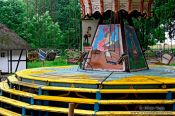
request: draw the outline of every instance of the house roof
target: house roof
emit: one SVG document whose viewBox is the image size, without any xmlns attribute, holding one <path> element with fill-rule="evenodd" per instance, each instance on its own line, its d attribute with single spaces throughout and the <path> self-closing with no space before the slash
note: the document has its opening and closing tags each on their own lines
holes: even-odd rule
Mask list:
<svg viewBox="0 0 175 116">
<path fill-rule="evenodd" d="M 151 14 L 151 5 L 153 1 L 154 0 L 80 0 L 81 7 L 82 11 L 82 15 L 84 16 L 88 15 L 90 16 L 96 12 L 99 12 L 101 15 L 108 10 L 113 10 L 111 11 L 117 12 L 121 10 L 124 10 L 128 12 L 128 13 L 132 13 L 131 12 L 136 10 L 141 13 L 146 13 L 149 17 Z"/>
<path fill-rule="evenodd" d="M 7 50 L 14 49 L 12 50 L 19 49 L 28 49 L 29 47 L 29 46 L 25 40 L 24 40 L 11 30 L 6 27 L 5 25 L 1 24 L 0 25 L 0 50 Z"/>
</svg>

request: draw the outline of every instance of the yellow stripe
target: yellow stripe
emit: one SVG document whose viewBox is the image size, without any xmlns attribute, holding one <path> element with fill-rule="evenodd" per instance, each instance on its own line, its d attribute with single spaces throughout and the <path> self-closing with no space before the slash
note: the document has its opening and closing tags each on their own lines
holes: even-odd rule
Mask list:
<svg viewBox="0 0 175 116">
<path fill-rule="evenodd" d="M 30 104 L 26 103 L 12 99 L 6 97 L 0 96 L 0 102 L 6 103 L 17 107 L 25 107 L 29 105 Z"/>
<path fill-rule="evenodd" d="M 30 109 L 42 111 L 50 112 L 63 113 L 68 114 L 68 110 L 69 112 L 68 108 L 62 108 L 56 107 L 44 106 L 32 105 L 27 108 Z M 75 109 L 74 113 L 78 115 L 87 115 L 85 116 L 90 115 L 91 115 L 95 112 L 90 110 L 85 110 Z"/>
<path fill-rule="evenodd" d="M 59 78 L 63 78 L 61 79 L 54 79 L 39 77 L 35 77 L 26 75 L 25 77 L 25 75 L 21 76 L 17 75 L 21 78 L 33 80 L 36 80 L 46 82 L 51 82 L 64 83 L 68 83 L 83 84 L 99 84 L 101 83 L 97 80 L 85 79 L 62 79 L 66 77 L 57 77 Z"/>
<path fill-rule="evenodd" d="M 11 75 L 13 76 L 9 76 L 8 79 L 10 82 L 17 81 L 19 80 L 14 76 L 16 75 Z"/>
<path fill-rule="evenodd" d="M 175 92 L 175 89 L 102 89 L 101 88 L 100 93 L 164 93 L 171 92 Z"/>
<path fill-rule="evenodd" d="M 34 96 L 34 99 L 40 100 L 55 101 L 63 102 L 72 103 L 88 104 L 96 104 L 94 103 L 98 102 L 98 100 L 92 99 L 79 98 L 67 97 L 63 97 L 51 96 L 47 96 L 41 95 L 43 96 Z"/>
<path fill-rule="evenodd" d="M 26 92 L 18 91 L 20 90 L 8 89 L 3 89 L 3 91 L 16 95 L 26 97 L 33 97 L 35 99 L 39 100 L 56 101 L 63 102 L 72 103 L 89 104 L 93 104 L 97 103 L 102 104 L 171 104 L 175 103 L 175 100 L 99 100 L 93 99 L 79 98 L 67 97 L 51 96 L 47 96 L 43 95 L 39 96 L 38 95 Z M 6 99 L 8 99 L 7 97 Z M 4 100 L 3 98 L 2 100 Z M 8 103 L 8 100 L 7 101 Z"/>
<path fill-rule="evenodd" d="M 45 90 L 52 90 L 61 91 L 65 91 L 78 92 L 84 92 L 91 93 L 95 93 L 100 90 L 96 89 L 92 89 L 80 88 L 73 88 L 65 87 L 61 87 L 47 86 L 43 86 L 42 89 Z"/>
<path fill-rule="evenodd" d="M 30 92 L 25 92 L 13 89 L 2 89 L 3 91 L 11 94 L 25 97 L 31 97 L 36 96 L 36 94 L 28 93 Z"/>
<path fill-rule="evenodd" d="M 129 116 L 127 115 L 132 116 L 149 116 L 147 115 L 152 116 L 171 116 L 175 115 L 175 112 L 173 111 L 99 111 L 101 112 L 97 112 L 96 115 L 99 116 Z"/>
<path fill-rule="evenodd" d="M 66 113 L 67 115 L 68 111 L 68 108 L 62 108 L 56 107 L 44 106 L 34 105 L 30 105 L 30 104 L 15 100 L 11 99 L 6 97 L 0 96 L 0 102 L 3 102 L 9 104 L 13 106 L 20 107 L 25 107 L 27 109 L 32 110 L 36 110 L 49 112 L 62 113 Z M 75 109 L 74 113 L 77 114 L 81 115 L 80 114 L 84 115 L 88 116 L 86 115 L 91 115 L 95 112 L 90 110 L 85 110 Z"/>
<path fill-rule="evenodd" d="M 12 84 L 14 84 L 23 86 L 31 88 L 35 88 L 36 89 L 42 86 L 43 85 L 39 85 L 25 82 L 19 81 L 13 81 Z"/>
<path fill-rule="evenodd" d="M 175 89 L 100 89 L 102 90 L 98 89 L 94 89 L 80 88 L 76 88 L 64 87 L 48 86 L 44 86 L 43 84 L 42 89 L 44 90 L 48 90 L 63 91 L 78 92 L 82 92 L 86 93 L 84 92 L 91 93 L 95 93 L 99 91 L 101 93 L 166 93 L 170 91 L 171 92 L 175 92 Z M 15 82 L 17 81 L 15 81 L 11 83 L 15 84 L 20 85 L 27 87 L 34 88 L 38 88 L 42 85 L 33 84 L 19 81 Z M 1 82 L 0 84 L 1 86 Z"/>
<path fill-rule="evenodd" d="M 22 115 L 8 110 L 6 109 L 4 109 L 0 107 L 0 114 L 4 116 L 20 116 Z"/>
<path fill-rule="evenodd" d="M 164 77 L 156 76 L 151 76 L 141 75 L 137 75 L 139 76 L 134 76 L 123 78 L 119 80 L 114 80 L 106 81 L 102 84 L 107 85 L 126 85 L 133 84 L 142 85 L 146 85 L 150 84 L 148 85 L 155 84 L 175 84 L 175 79 L 173 78 Z"/>
<path fill-rule="evenodd" d="M 101 100 L 97 102 L 100 104 L 111 104 L 109 105 L 116 104 L 171 104 L 175 103 L 175 100 Z"/>
</svg>

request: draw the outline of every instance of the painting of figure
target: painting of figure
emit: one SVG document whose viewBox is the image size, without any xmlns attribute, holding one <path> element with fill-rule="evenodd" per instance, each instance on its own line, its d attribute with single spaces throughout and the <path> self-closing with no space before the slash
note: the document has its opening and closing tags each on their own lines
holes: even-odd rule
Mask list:
<svg viewBox="0 0 175 116">
<path fill-rule="evenodd" d="M 120 57 L 122 54 L 122 45 L 120 45 L 120 38 L 121 40 L 120 33 L 120 26 L 116 24 L 111 24 L 109 25 L 99 25 L 99 26 L 96 33 L 95 37 L 93 41 L 92 48 L 92 50 L 89 55 L 90 60 L 88 61 L 91 66 L 87 66 L 87 68 L 92 67 L 94 68 L 92 69 L 105 70 L 112 70 L 123 71 L 123 66 L 122 64 L 118 64 L 118 61 Z"/>
</svg>

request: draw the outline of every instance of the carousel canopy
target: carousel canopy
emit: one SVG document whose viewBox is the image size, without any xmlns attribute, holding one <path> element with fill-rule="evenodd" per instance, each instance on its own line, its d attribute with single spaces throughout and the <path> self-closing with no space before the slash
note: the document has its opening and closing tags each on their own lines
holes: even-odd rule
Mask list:
<svg viewBox="0 0 175 116">
<path fill-rule="evenodd" d="M 128 13 L 132 13 L 131 12 L 136 10 L 142 14 L 145 13 L 149 16 L 151 15 L 151 5 L 153 0 L 80 0 L 80 2 L 82 10 L 82 15 L 84 16 L 88 15 L 90 16 L 96 12 L 98 12 L 102 15 L 105 12 L 109 10 L 110 10 L 116 13 L 121 10 L 124 10 L 128 12 Z"/>
</svg>

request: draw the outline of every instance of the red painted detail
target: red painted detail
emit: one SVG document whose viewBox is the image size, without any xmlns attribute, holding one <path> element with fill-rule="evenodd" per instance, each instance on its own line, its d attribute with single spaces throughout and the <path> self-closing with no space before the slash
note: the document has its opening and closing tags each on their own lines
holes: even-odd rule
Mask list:
<svg viewBox="0 0 175 116">
<path fill-rule="evenodd" d="M 141 0 L 140 6 L 140 10 L 141 14 L 143 14 L 144 8 L 144 0 Z"/>
<path fill-rule="evenodd" d="M 119 9 L 119 4 L 118 0 L 113 1 L 115 2 L 115 12 L 117 15 L 117 13 Z"/>
<path fill-rule="evenodd" d="M 129 5 L 128 8 L 128 13 L 130 13 L 132 9 L 132 0 L 128 0 Z"/>
<path fill-rule="evenodd" d="M 76 59 L 68 59 L 67 62 L 70 63 L 78 63 L 78 60 Z"/>
<path fill-rule="evenodd" d="M 82 9 L 82 15 L 85 16 L 85 7 L 84 0 L 80 0 L 80 2 Z"/>
<path fill-rule="evenodd" d="M 104 13 L 104 1 L 102 0 L 100 0 L 100 7 L 101 13 L 100 11 L 101 15 Z"/>
<path fill-rule="evenodd" d="M 92 50 L 92 46 L 84 46 L 84 50 L 87 52 Z"/>
<path fill-rule="evenodd" d="M 92 5 L 91 0 L 88 0 L 89 10 L 89 15 L 92 15 Z"/>
<path fill-rule="evenodd" d="M 148 3 L 148 16 L 151 16 L 151 5 L 153 1 L 154 0 L 149 0 Z"/>
</svg>

